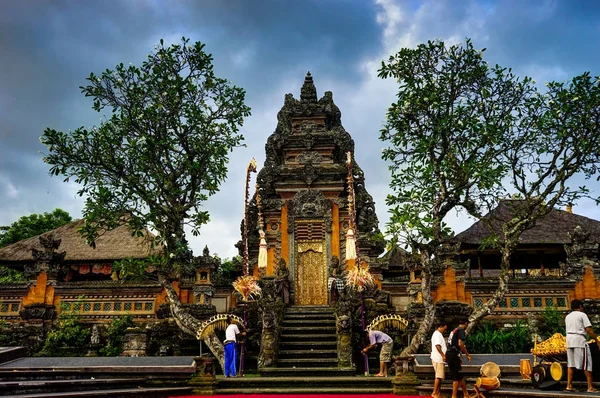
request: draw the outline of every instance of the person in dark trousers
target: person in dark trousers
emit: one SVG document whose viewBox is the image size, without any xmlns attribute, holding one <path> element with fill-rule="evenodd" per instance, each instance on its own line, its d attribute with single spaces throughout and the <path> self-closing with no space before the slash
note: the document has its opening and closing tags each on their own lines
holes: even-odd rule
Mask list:
<svg viewBox="0 0 600 398">
<path fill-rule="evenodd" d="M 465 354 L 468 361 L 471 362 L 471 357 L 465 345 L 466 337 L 465 329 L 469 320 L 463 319 L 459 321 L 459 326 L 450 333 L 448 340 L 448 345 L 446 353 L 446 358 L 450 374 L 452 378 L 453 382 L 452 398 L 457 398 L 458 390 L 460 384 L 464 397 L 467 398 L 470 396 L 467 390 L 466 383 L 461 372 L 462 364 L 461 353 Z"/>
<path fill-rule="evenodd" d="M 224 357 L 225 367 L 224 371 L 225 377 L 236 377 L 236 366 L 237 358 L 236 351 L 237 339 L 237 335 L 245 336 L 247 332 L 241 332 L 232 317 L 228 316 L 227 319 L 228 325 L 225 332 L 226 336 L 224 343 Z"/>
<path fill-rule="evenodd" d="M 571 303 L 571 312 L 565 317 L 567 356 L 567 384 L 566 391 L 570 392 L 575 391 L 572 386 L 572 382 L 574 369 L 578 369 L 583 370 L 587 381 L 587 392 L 599 392 L 593 387 L 592 360 L 591 352 L 587 342 L 587 335 L 594 339 L 600 347 L 600 342 L 597 338 L 591 327 L 591 323 L 588 317 L 583 311 L 583 301 L 575 299 Z"/>
<path fill-rule="evenodd" d="M 372 331 L 366 330 L 365 335 L 369 340 L 370 344 L 361 351 L 363 355 L 366 355 L 369 350 L 375 347 L 379 344 L 383 345 L 382 346 L 380 356 L 380 369 L 379 373 L 374 376 L 379 377 L 388 377 L 388 371 L 387 362 L 390 362 L 393 348 L 393 342 L 392 338 L 388 335 L 380 331 Z"/>
</svg>

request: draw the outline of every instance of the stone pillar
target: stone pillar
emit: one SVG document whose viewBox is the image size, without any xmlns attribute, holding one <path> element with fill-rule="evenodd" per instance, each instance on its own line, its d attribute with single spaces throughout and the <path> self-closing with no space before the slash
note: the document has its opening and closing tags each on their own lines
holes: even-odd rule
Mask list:
<svg viewBox="0 0 600 398">
<path fill-rule="evenodd" d="M 136 327 L 128 328 L 125 333 L 125 340 L 123 344 L 123 351 L 122 356 L 138 357 L 147 355 L 146 351 L 148 343 L 148 330 Z"/>
<path fill-rule="evenodd" d="M 394 358 L 394 362 L 396 374 L 392 381 L 393 389 L 393 394 L 398 395 L 417 395 L 418 393 L 416 387 L 421 384 L 414 372 L 414 357 L 412 356 L 402 357 L 398 356 Z"/>
<path fill-rule="evenodd" d="M 216 385 L 217 384 L 215 374 L 215 370 L 212 357 L 207 354 L 203 354 L 201 357 L 194 357 L 197 370 L 195 375 L 190 380 L 188 384 L 192 388 L 192 392 L 197 395 L 215 395 Z"/>
</svg>

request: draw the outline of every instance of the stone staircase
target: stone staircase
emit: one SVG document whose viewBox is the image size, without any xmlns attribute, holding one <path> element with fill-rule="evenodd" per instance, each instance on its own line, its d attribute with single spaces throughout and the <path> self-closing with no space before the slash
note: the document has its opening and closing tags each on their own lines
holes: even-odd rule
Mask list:
<svg viewBox="0 0 600 398">
<path fill-rule="evenodd" d="M 305 394 L 388 394 L 392 392 L 391 378 L 381 378 L 357 376 L 354 368 L 339 368 L 337 361 L 337 345 L 335 316 L 332 308 L 323 306 L 288 307 L 281 326 L 280 347 L 277 368 L 259 368 L 260 377 L 226 378 L 218 377 L 217 394 L 266 394 L 270 393 Z"/>
</svg>

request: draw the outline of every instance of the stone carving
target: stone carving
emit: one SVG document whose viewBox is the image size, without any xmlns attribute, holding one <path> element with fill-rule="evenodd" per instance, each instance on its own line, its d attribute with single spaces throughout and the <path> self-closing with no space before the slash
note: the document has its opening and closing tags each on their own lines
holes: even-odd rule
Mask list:
<svg viewBox="0 0 600 398">
<path fill-rule="evenodd" d="M 305 151 L 307 152 L 302 152 L 298 157 L 298 162 L 301 164 L 318 164 L 322 162 L 322 158 L 320 154 L 318 152 L 312 151 Z"/>
<path fill-rule="evenodd" d="M 337 341 L 338 363 L 338 367 L 347 368 L 352 366 L 352 323 L 349 315 L 339 315 L 336 320 Z"/>
<path fill-rule="evenodd" d="M 286 305 L 289 305 L 289 295 L 290 287 L 289 274 L 289 270 L 284 259 L 280 259 L 279 262 L 276 273 L 275 285 L 276 287 L 276 296 L 278 300 L 282 300 Z"/>
<path fill-rule="evenodd" d="M 258 362 L 258 367 L 267 367 L 276 365 L 277 360 L 278 348 L 277 323 L 275 314 L 272 307 L 263 309 L 262 316 L 262 322 L 263 326 L 261 340 L 261 344 Z"/>
<path fill-rule="evenodd" d="M 332 211 L 332 205 L 330 200 L 326 199 L 321 191 L 313 190 L 308 189 L 297 193 L 292 200 L 289 201 L 288 208 L 288 233 L 293 233 L 296 218 L 323 218 L 324 220 L 326 231 L 331 233 Z"/>
<path fill-rule="evenodd" d="M 91 345 L 96 346 L 100 344 L 100 335 L 97 324 L 95 324 L 92 326 L 92 330 L 90 339 Z"/>
<path fill-rule="evenodd" d="M 54 320 L 56 313 L 55 306 L 51 305 L 41 304 L 34 304 L 24 307 L 19 313 L 20 317 L 24 320 L 42 321 L 49 320 Z"/>
<path fill-rule="evenodd" d="M 341 268 L 339 258 L 335 255 L 330 259 L 329 276 L 328 282 L 329 300 L 330 305 L 338 301 L 340 295 L 344 288 L 343 272 Z"/>
<path fill-rule="evenodd" d="M 45 249 L 42 251 L 32 248 L 32 256 L 36 263 L 32 265 L 26 265 L 24 268 L 24 273 L 26 278 L 31 281 L 35 281 L 40 272 L 45 271 L 47 274 L 49 283 L 55 283 L 59 277 L 63 276 L 64 273 L 61 267 L 67 252 L 56 253 L 55 251 L 60 246 L 61 240 L 55 240 L 52 234 L 47 236 L 40 236 L 39 239 L 41 246 Z"/>
<path fill-rule="evenodd" d="M 600 265 L 598 261 L 598 243 L 589 242 L 590 233 L 577 226 L 570 235 L 571 243 L 564 246 L 567 255 L 566 272 L 568 276 L 577 280 L 582 280 L 586 268 L 590 267 L 594 273 L 594 275 L 598 275 L 600 272 Z"/>
<path fill-rule="evenodd" d="M 275 366 L 277 361 L 278 351 L 278 327 L 274 304 L 276 287 L 275 282 L 275 278 L 271 277 L 266 277 L 260 280 L 262 295 L 259 301 L 259 305 L 261 313 L 262 326 L 261 343 L 258 361 L 259 368 L 264 367 Z"/>
<path fill-rule="evenodd" d="M 126 330 L 125 337 L 123 345 L 123 356 L 129 356 L 133 357 L 146 356 L 146 351 L 148 343 L 148 335 L 147 331 L 139 328 L 130 328 Z"/>
</svg>

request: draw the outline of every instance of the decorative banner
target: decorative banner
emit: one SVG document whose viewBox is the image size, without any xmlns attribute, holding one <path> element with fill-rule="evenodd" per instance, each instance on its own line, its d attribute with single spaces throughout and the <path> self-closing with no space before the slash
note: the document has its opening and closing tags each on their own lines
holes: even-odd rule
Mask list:
<svg viewBox="0 0 600 398">
<path fill-rule="evenodd" d="M 243 296 L 245 302 L 250 298 L 257 298 L 261 296 L 262 292 L 260 287 L 257 282 L 257 279 L 253 276 L 249 275 L 245 275 L 237 278 L 232 284 L 235 290 Z"/>
<path fill-rule="evenodd" d="M 358 266 L 348 272 L 346 276 L 346 283 L 360 292 L 362 292 L 365 288 L 373 285 L 374 281 L 373 277 L 369 271 L 369 266 L 367 265 L 363 267 Z"/>
<path fill-rule="evenodd" d="M 249 263 L 248 254 L 248 213 L 249 195 L 250 173 L 256 172 L 257 168 L 257 164 L 254 158 L 252 158 L 247 167 L 246 172 L 245 194 L 244 211 L 244 217 L 243 240 L 244 247 L 243 250 L 243 271 L 244 275 L 248 275 L 248 261 Z"/>
<path fill-rule="evenodd" d="M 346 233 L 346 260 L 356 260 L 357 267 L 360 263 L 357 252 L 356 241 L 354 234 L 356 230 L 355 219 L 356 218 L 355 211 L 355 199 L 352 166 L 352 161 L 351 152 L 347 151 L 347 159 L 346 163 L 347 167 L 348 205 L 348 209 L 350 226 Z"/>
</svg>

